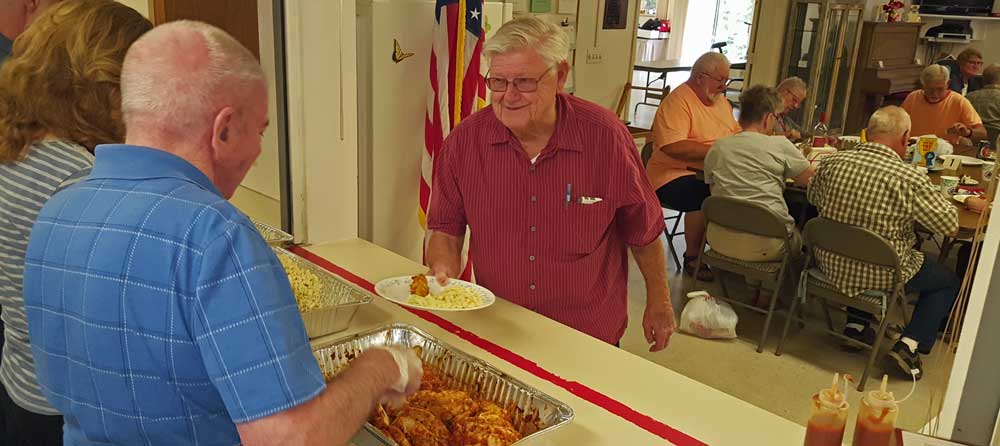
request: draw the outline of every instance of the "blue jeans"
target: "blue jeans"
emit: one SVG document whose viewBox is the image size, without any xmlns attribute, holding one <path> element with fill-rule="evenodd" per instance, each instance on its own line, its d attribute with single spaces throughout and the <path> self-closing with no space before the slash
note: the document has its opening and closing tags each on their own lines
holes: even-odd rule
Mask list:
<svg viewBox="0 0 1000 446">
<path fill-rule="evenodd" d="M 929 354 L 936 340 L 939 329 L 943 327 L 960 290 L 961 282 L 955 274 L 944 266 L 925 257 L 924 261 L 920 269 L 904 286 L 906 293 L 918 294 L 919 298 L 912 315 L 910 323 L 905 328 L 902 335 L 915 340 L 919 343 L 918 353 Z M 872 318 L 871 314 L 848 307 L 848 323 L 855 323 L 866 325 Z"/>
</svg>

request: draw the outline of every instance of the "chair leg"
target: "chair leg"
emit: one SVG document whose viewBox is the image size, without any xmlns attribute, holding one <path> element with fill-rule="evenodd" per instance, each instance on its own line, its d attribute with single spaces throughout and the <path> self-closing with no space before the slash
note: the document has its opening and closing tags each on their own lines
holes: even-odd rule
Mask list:
<svg viewBox="0 0 1000 446">
<path fill-rule="evenodd" d="M 793 300 L 780 338 L 775 353 L 776 356 L 781 356 L 785 340 L 786 340 L 790 325 L 794 319 L 794 315 L 797 307 L 799 307 L 799 298 L 796 296 Z"/>
<path fill-rule="evenodd" d="M 875 361 L 879 356 L 879 352 L 888 324 L 888 319 L 886 316 L 880 323 L 878 331 L 876 335 L 876 341 L 872 347 L 872 351 L 863 373 L 857 389 L 859 392 L 863 392 L 871 367 L 874 365 Z M 891 313 L 888 310 L 886 314 Z"/>
<path fill-rule="evenodd" d="M 824 312 L 824 314 L 828 329 L 833 332 L 837 331 L 834 329 L 832 318 L 827 301 L 823 299 L 820 301 Z"/>
<path fill-rule="evenodd" d="M 682 272 L 683 268 L 675 247 L 674 248 L 673 241 L 675 235 L 668 231 L 664 233 L 668 242 L 668 249 L 673 260 L 677 268 L 678 272 Z"/>
<path fill-rule="evenodd" d="M 769 305 L 757 350 L 758 353 L 762 353 L 773 317 L 776 305 L 783 285 L 788 261 L 786 255 L 786 259 L 783 263 L 779 272 L 770 301 Z M 789 319 L 791 318 L 791 314 L 795 314 L 790 312 L 789 315 Z M 761 291 L 758 288 L 758 293 Z"/>
</svg>

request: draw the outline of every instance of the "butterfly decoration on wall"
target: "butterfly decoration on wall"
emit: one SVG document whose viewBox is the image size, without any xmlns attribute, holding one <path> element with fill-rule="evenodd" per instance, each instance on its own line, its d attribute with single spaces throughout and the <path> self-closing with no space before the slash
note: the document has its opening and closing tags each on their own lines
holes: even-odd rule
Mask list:
<svg viewBox="0 0 1000 446">
<path fill-rule="evenodd" d="M 399 43 L 397 39 L 394 39 L 394 50 L 392 56 L 392 60 L 397 64 L 410 57 L 414 55 L 414 53 L 409 53 L 403 52 Z"/>
</svg>

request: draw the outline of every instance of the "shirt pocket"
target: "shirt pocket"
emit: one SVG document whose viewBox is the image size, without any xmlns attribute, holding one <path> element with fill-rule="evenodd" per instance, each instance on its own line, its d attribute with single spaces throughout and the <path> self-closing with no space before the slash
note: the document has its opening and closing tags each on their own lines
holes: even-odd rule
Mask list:
<svg viewBox="0 0 1000 446">
<path fill-rule="evenodd" d="M 606 200 L 588 204 L 581 203 L 581 196 L 574 196 L 566 209 L 558 213 L 557 220 L 568 238 L 564 246 L 566 254 L 575 257 L 588 255 L 598 250 L 610 234 L 614 213 L 612 205 Z M 585 197 L 595 197 L 588 195 L 581 195 Z"/>
</svg>

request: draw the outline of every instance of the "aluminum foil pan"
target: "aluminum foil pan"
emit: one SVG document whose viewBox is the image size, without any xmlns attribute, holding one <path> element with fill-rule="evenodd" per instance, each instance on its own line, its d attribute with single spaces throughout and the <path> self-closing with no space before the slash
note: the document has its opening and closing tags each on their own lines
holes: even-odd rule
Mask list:
<svg viewBox="0 0 1000 446">
<path fill-rule="evenodd" d="M 272 246 L 281 246 L 293 242 L 293 236 L 279 229 L 261 222 L 251 219 L 257 229 L 268 244 Z"/>
<path fill-rule="evenodd" d="M 421 347 L 420 352 L 425 368 L 432 368 L 442 379 L 445 385 L 467 391 L 474 397 L 489 400 L 503 407 L 514 408 L 514 426 L 524 436 L 516 445 L 528 444 L 530 440 L 567 424 L 573 419 L 574 413 L 569 406 L 538 390 L 509 376 L 485 362 L 460 351 L 428 335 L 413 326 L 402 324 L 396 324 L 338 340 L 315 348 L 314 354 L 324 374 L 334 374 L 343 368 L 362 351 L 375 346 L 400 346 L 410 348 Z"/>
<path fill-rule="evenodd" d="M 299 267 L 315 274 L 323 285 L 320 298 L 325 307 L 319 309 L 302 313 L 302 316 L 308 336 L 314 338 L 342 331 L 348 328 L 353 317 L 359 307 L 372 301 L 373 297 L 370 293 L 327 270 L 322 268 L 303 258 L 280 247 L 271 247 L 277 255 L 287 257 Z"/>
</svg>

